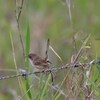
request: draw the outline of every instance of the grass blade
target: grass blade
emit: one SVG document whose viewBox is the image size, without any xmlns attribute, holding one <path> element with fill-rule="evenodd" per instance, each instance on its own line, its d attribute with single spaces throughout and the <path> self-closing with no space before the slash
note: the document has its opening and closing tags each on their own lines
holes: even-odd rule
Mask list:
<svg viewBox="0 0 100 100">
<path fill-rule="evenodd" d="M 29 62 L 29 60 L 27 56 L 29 54 L 30 50 L 30 27 L 28 22 L 27 26 L 26 39 L 26 65 L 28 69 L 28 73 L 30 71 Z M 29 80 L 27 78 L 26 83 L 26 89 L 28 90 L 30 88 L 29 84 Z M 29 97 L 32 98 L 31 93 L 29 90 L 28 92 L 27 92 Z"/>
<path fill-rule="evenodd" d="M 49 47 L 53 52 L 59 59 L 60 60 L 62 65 L 63 65 L 63 62 L 61 58 L 58 54 L 52 47 L 51 44 Z"/>
<path fill-rule="evenodd" d="M 27 56 L 29 54 L 30 50 L 30 27 L 28 22 L 27 27 L 26 40 L 26 64 L 28 68 L 28 72 L 29 70 L 29 60 Z"/>
<path fill-rule="evenodd" d="M 43 97 L 47 91 L 48 86 L 51 78 L 51 74 L 49 74 L 48 78 L 45 85 L 41 95 L 40 98 L 40 100 L 43 100 Z"/>
</svg>

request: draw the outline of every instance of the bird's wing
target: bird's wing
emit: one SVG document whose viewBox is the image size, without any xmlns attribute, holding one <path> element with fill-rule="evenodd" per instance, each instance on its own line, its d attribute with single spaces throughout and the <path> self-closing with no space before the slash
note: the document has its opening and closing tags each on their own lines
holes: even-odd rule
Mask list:
<svg viewBox="0 0 100 100">
<path fill-rule="evenodd" d="M 40 59 L 39 60 L 34 63 L 34 64 L 39 66 L 48 67 L 49 66 L 48 62 L 44 61 L 46 60 Z"/>
</svg>

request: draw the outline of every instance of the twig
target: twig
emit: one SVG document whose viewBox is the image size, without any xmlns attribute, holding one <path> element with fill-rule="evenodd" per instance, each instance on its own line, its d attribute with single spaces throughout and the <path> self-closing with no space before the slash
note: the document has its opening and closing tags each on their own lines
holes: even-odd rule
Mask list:
<svg viewBox="0 0 100 100">
<path fill-rule="evenodd" d="M 18 31 L 20 40 L 22 47 L 24 60 L 25 62 L 25 53 L 23 40 L 21 34 L 19 22 L 19 19 L 22 11 L 24 0 L 22 0 L 20 7 L 17 7 L 17 0 L 16 0 L 16 18 Z M 19 10 L 18 12 L 17 10 L 18 8 Z"/>
<path fill-rule="evenodd" d="M 22 11 L 24 0 L 20 0 L 22 1 L 20 7 L 15 6 L 17 7 L 15 8 L 19 9 L 18 15 L 16 12 L 17 15 L 16 15 L 18 22 Z M 16 5 L 17 5 L 17 0 L 16 1 Z"/>
</svg>

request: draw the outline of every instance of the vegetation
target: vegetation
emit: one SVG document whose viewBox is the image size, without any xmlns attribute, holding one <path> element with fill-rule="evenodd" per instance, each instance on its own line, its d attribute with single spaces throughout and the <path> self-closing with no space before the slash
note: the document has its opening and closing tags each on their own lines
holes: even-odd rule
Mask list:
<svg viewBox="0 0 100 100">
<path fill-rule="evenodd" d="M 99 44 L 100 44 L 99 34 L 100 28 L 100 22 L 99 17 L 100 19 L 99 7 L 100 1 L 88 0 L 21 0 L 0 0 L 0 21 L 1 19 L 0 26 L 0 84 L 0 100 L 59 100 L 99 100 L 100 96 L 100 61 L 99 57 L 100 53 L 100 48 Z M 46 55 L 52 63 L 50 71 L 54 73 L 53 85 L 52 82 L 52 78 L 50 72 L 42 72 L 34 74 L 34 71 L 32 67 L 29 62 L 29 60 L 26 56 L 31 52 L 38 54 L 44 59 Z M 15 74 L 14 78 L 9 78 L 5 79 L 1 76 L 11 76 Z M 47 43 L 49 37 L 50 41 L 49 49 L 47 50 Z M 20 75 L 17 78 L 16 75 Z M 47 55 L 46 52 L 47 51 Z"/>
</svg>

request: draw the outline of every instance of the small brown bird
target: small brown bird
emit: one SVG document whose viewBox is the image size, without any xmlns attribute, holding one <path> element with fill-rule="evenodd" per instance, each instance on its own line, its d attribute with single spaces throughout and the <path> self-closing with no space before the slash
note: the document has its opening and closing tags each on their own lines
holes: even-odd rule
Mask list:
<svg viewBox="0 0 100 100">
<path fill-rule="evenodd" d="M 51 63 L 49 60 L 41 58 L 41 57 L 35 54 L 31 53 L 28 55 L 28 57 L 30 60 L 31 64 L 34 68 L 35 71 L 39 71 L 48 69 Z"/>
</svg>

